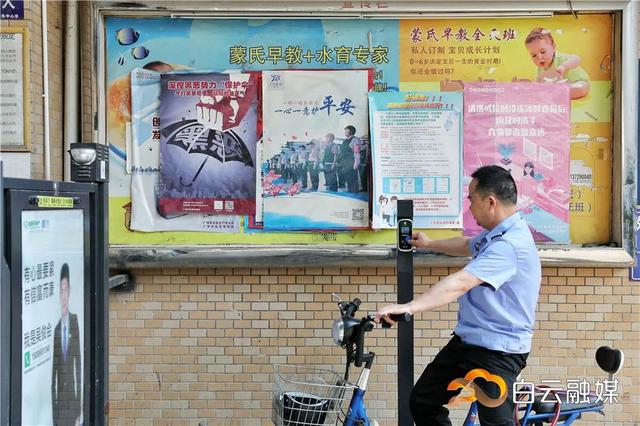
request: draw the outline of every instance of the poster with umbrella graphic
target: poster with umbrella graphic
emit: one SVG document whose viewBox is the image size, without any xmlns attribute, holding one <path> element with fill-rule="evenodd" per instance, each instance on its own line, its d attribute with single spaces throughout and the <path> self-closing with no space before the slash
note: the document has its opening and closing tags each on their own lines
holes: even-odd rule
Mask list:
<svg viewBox="0 0 640 426">
<path fill-rule="evenodd" d="M 170 215 L 160 215 L 159 208 L 158 189 L 160 178 L 159 166 L 160 150 L 160 122 L 159 117 L 161 86 L 161 73 L 141 68 L 135 68 L 131 73 L 131 148 L 129 157 L 131 158 L 131 218 L 130 229 L 137 231 L 149 232 L 166 231 L 232 232 L 239 232 L 240 216 L 234 215 L 220 215 L 205 213 L 178 213 Z"/>
<path fill-rule="evenodd" d="M 226 214 L 255 214 L 255 160 L 257 133 L 257 101 L 258 79 L 255 74 L 243 73 L 194 73 L 190 74 L 163 74 L 161 78 L 160 135 L 160 211 L 164 214 L 191 212 Z"/>
</svg>

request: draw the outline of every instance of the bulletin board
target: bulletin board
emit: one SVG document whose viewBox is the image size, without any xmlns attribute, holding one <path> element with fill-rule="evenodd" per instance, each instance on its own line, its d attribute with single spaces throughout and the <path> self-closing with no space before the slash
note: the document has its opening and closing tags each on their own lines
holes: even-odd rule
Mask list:
<svg viewBox="0 0 640 426">
<path fill-rule="evenodd" d="M 571 101 L 570 161 L 569 230 L 571 244 L 608 243 L 611 237 L 613 122 L 614 97 L 612 60 L 614 13 L 578 13 L 536 17 L 376 19 L 198 19 L 138 16 L 134 17 L 104 16 L 106 103 L 106 139 L 110 146 L 109 220 L 111 244 L 142 245 L 259 244 L 391 244 L 396 236 L 393 230 L 356 230 L 336 232 L 259 232 L 251 229 L 252 216 L 239 217 L 239 232 L 139 232 L 130 229 L 132 182 L 126 159 L 131 153 L 131 73 L 135 68 L 152 67 L 183 72 L 236 70 L 243 72 L 292 69 L 323 70 L 373 69 L 373 90 L 382 92 L 443 91 L 460 91 L 465 83 L 491 81 L 500 83 L 536 81 L 537 70 L 525 46 L 525 38 L 535 28 L 542 28 L 553 36 L 558 53 L 577 55 L 591 87 L 586 95 Z M 432 238 L 443 238 L 462 234 L 459 229 L 428 230 Z"/>
</svg>

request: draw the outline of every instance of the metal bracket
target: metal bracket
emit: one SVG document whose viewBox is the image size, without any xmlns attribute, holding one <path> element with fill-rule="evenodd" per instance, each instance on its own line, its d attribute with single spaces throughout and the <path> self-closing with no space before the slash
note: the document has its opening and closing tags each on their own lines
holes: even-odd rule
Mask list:
<svg viewBox="0 0 640 426">
<path fill-rule="evenodd" d="M 572 2 L 571 0 L 567 0 L 567 3 L 571 13 L 576 20 L 578 18 L 576 13 L 573 8 Z"/>
<path fill-rule="evenodd" d="M 134 291 L 135 287 L 134 281 L 128 273 L 123 273 L 115 275 L 109 277 L 109 289 L 118 292 L 130 292 Z"/>
</svg>

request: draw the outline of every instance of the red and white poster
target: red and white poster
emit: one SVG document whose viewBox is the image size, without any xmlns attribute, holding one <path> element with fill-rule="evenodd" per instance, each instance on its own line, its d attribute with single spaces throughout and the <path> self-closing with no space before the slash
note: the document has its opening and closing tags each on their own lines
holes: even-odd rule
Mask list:
<svg viewBox="0 0 640 426">
<path fill-rule="evenodd" d="M 242 73 L 227 74 L 217 73 L 200 74 L 163 74 L 161 78 L 160 117 L 160 212 L 165 215 L 186 212 L 225 214 L 255 214 L 255 177 L 257 129 L 257 101 L 258 79 L 256 74 Z"/>
</svg>

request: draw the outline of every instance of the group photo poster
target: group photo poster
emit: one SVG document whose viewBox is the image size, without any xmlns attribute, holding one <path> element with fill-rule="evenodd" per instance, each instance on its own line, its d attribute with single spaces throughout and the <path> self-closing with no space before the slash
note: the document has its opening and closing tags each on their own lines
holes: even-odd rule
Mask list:
<svg viewBox="0 0 640 426">
<path fill-rule="evenodd" d="M 462 228 L 461 198 L 462 144 L 461 118 L 463 95 L 455 92 L 398 92 L 394 93 L 371 93 L 369 97 L 372 143 L 373 190 L 372 225 L 374 229 L 395 228 L 397 223 L 397 200 L 413 199 L 414 214 L 412 225 L 416 228 Z"/>
<path fill-rule="evenodd" d="M 127 128 L 131 129 L 131 71 L 137 67 L 165 73 L 177 71 L 191 73 L 199 70 L 238 71 L 348 69 L 373 68 L 374 92 L 454 91 L 462 92 L 467 82 L 540 82 L 549 86 L 567 84 L 571 86 L 571 104 L 569 234 L 575 244 L 607 242 L 610 232 L 612 147 L 613 71 L 612 51 L 613 15 L 608 13 L 571 15 L 556 14 L 552 17 L 457 19 L 386 19 L 366 20 L 332 19 L 215 20 L 125 17 L 108 16 L 105 20 L 106 70 L 106 138 L 110 147 L 110 242 L 124 244 L 209 244 L 238 242 L 236 235 L 224 233 L 178 232 L 132 232 L 129 227 L 131 215 L 131 173 L 127 173 L 127 156 L 131 154 L 131 137 L 127 138 Z M 251 243 L 310 242 L 311 237 L 303 233 L 279 232 L 253 236 L 245 241 Z M 336 242 L 363 243 L 381 243 L 387 240 L 385 232 L 358 231 L 350 234 L 337 234 Z M 555 59 L 540 62 L 531 54 L 543 44 Z M 561 66 L 569 59 L 578 66 Z M 442 230 L 444 234 L 452 236 L 459 232 Z M 256 222 L 251 215 L 248 222 Z"/>
<path fill-rule="evenodd" d="M 85 328 L 84 307 L 85 294 L 84 245 L 84 224 L 83 209 L 67 210 L 26 210 L 22 212 L 22 329 L 22 409 L 21 413 L 22 425 L 37 425 L 82 424 L 83 410 L 84 332 Z"/>
<path fill-rule="evenodd" d="M 465 194 L 464 235 L 476 235 L 481 230 L 468 209 L 468 184 L 471 180 L 471 175 L 478 167 L 495 164 L 509 170 L 516 183 L 518 195 L 518 208 L 532 232 L 535 242 L 546 242 L 569 243 L 569 206 L 571 191 L 569 178 L 570 116 L 570 84 L 555 84 L 552 90 L 546 90 L 548 86 L 543 83 L 470 83 L 465 85 L 464 100 L 464 133 L 465 141 L 464 160 Z"/>
<path fill-rule="evenodd" d="M 131 133 L 131 155 L 127 157 L 131 165 L 131 210 L 130 229 L 138 231 L 147 232 L 172 231 L 235 232 L 239 232 L 240 217 L 236 215 L 218 215 L 203 213 L 185 213 L 163 214 L 160 209 L 159 189 L 160 185 L 159 163 L 160 159 L 160 113 L 161 75 L 158 71 L 136 68 L 131 72 L 131 106 L 132 110 Z"/>
<path fill-rule="evenodd" d="M 191 74 L 161 74 L 160 117 L 160 170 L 159 209 L 162 214 L 178 214 L 188 212 L 225 214 L 255 214 L 255 189 L 257 126 L 257 93 L 259 89 L 256 76 L 248 73 L 195 73 Z"/>
<path fill-rule="evenodd" d="M 261 181 L 262 221 L 264 229 L 293 230 L 334 230 L 369 227 L 369 158 L 370 146 L 368 130 L 368 92 L 372 87 L 372 70 L 362 70 L 282 71 L 264 71 L 263 76 L 263 141 L 261 151 Z"/>
</svg>

